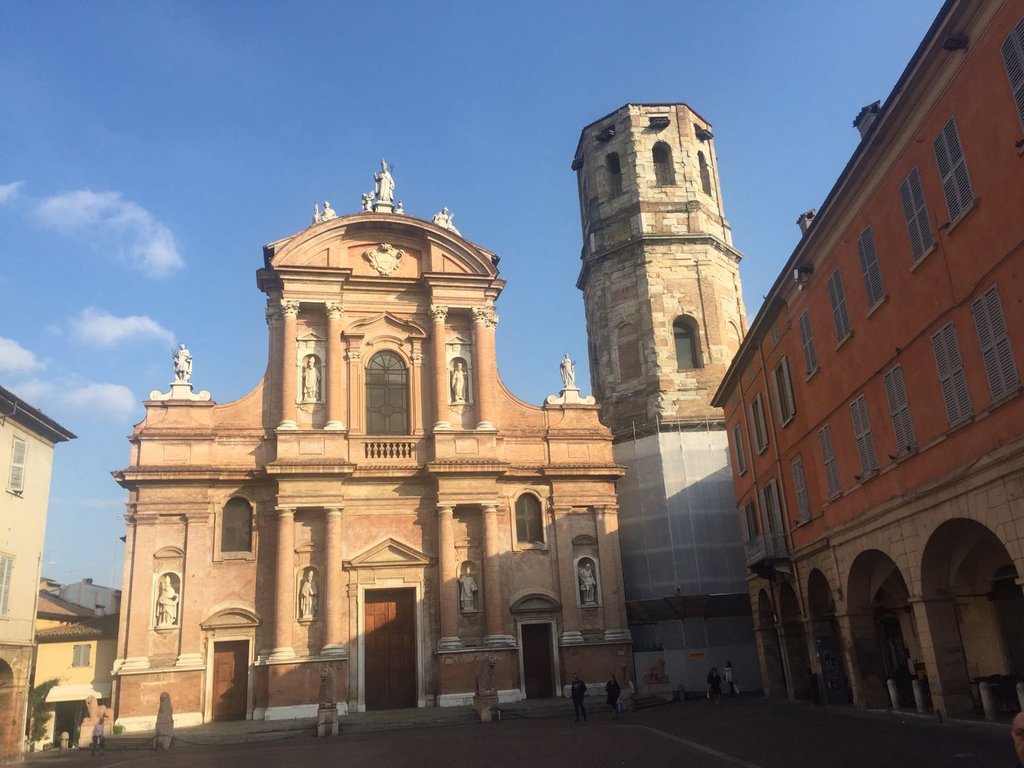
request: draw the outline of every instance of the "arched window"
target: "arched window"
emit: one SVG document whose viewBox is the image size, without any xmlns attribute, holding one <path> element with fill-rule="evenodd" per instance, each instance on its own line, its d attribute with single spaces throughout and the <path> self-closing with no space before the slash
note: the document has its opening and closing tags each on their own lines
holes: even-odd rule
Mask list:
<svg viewBox="0 0 1024 768">
<path fill-rule="evenodd" d="M 664 142 L 659 142 L 654 145 L 652 153 L 655 171 L 655 177 L 657 186 L 674 186 L 675 182 L 671 148 Z"/>
<path fill-rule="evenodd" d="M 712 195 L 712 190 L 709 166 L 703 152 L 702 151 L 698 151 L 699 170 L 702 188 L 704 193 L 708 195 Z"/>
<path fill-rule="evenodd" d="M 223 510 L 221 533 L 221 552 L 250 552 L 252 548 L 252 508 L 247 500 L 240 498 L 233 498 L 228 501 Z"/>
<path fill-rule="evenodd" d="M 544 543 L 541 507 L 539 499 L 531 493 L 524 493 L 516 500 L 515 507 L 517 541 L 521 543 Z"/>
<path fill-rule="evenodd" d="M 702 367 L 699 344 L 699 337 L 696 323 L 691 317 L 681 317 L 676 319 L 673 325 L 678 370 L 693 369 Z"/>
<path fill-rule="evenodd" d="M 641 376 L 640 344 L 635 327 L 627 322 L 618 328 L 617 339 L 617 351 L 619 375 L 620 382 L 638 378 Z"/>
<path fill-rule="evenodd" d="M 366 413 L 366 434 L 377 435 L 405 435 L 409 433 L 408 414 L 408 372 L 401 357 L 394 352 L 385 351 L 375 354 L 370 360 L 365 371 Z"/>
<path fill-rule="evenodd" d="M 610 153 L 606 158 L 606 165 L 609 182 L 609 190 L 611 196 L 617 196 L 623 193 L 621 168 L 618 153 Z"/>
</svg>

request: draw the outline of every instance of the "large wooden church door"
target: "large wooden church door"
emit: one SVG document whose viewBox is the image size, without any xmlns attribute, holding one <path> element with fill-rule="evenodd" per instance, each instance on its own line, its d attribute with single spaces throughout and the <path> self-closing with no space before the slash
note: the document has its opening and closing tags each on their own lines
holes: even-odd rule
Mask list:
<svg viewBox="0 0 1024 768">
<path fill-rule="evenodd" d="M 521 624 L 524 686 L 527 699 L 534 698 L 545 698 L 553 696 L 552 646 L 551 637 L 551 625 L 546 623 Z"/>
<path fill-rule="evenodd" d="M 416 706 L 416 647 L 414 609 L 415 603 L 415 590 L 411 589 L 368 590 L 365 594 L 365 703 L 367 709 L 390 709 Z"/>
<path fill-rule="evenodd" d="M 214 642 L 213 681 L 213 721 L 245 720 L 246 716 L 247 700 L 248 664 L 248 641 Z"/>
</svg>

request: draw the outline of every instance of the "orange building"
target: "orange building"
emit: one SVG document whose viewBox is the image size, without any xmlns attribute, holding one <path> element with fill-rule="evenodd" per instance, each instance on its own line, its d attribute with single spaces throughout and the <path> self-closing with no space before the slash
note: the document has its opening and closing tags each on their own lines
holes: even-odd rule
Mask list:
<svg viewBox="0 0 1024 768">
<path fill-rule="evenodd" d="M 952 715 L 983 710 L 992 717 L 1018 708 L 1014 687 L 1024 672 L 1024 411 L 1020 375 L 1024 348 L 1024 2 L 948 1 L 885 102 L 865 108 L 855 121 L 863 139 L 815 217 L 812 211 L 800 218 L 804 234 L 767 297 L 713 401 L 726 410 L 738 507 L 745 534 L 749 584 L 765 686 L 772 695 L 823 696 L 830 702 L 855 701 L 858 705 L 930 708 Z"/>
</svg>

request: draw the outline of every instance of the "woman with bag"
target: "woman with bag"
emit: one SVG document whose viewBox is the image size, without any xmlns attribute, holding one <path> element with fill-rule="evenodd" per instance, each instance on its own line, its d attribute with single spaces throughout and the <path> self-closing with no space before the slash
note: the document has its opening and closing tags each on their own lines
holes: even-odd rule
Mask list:
<svg viewBox="0 0 1024 768">
<path fill-rule="evenodd" d="M 617 719 L 619 715 L 618 703 L 620 697 L 621 689 L 615 675 L 613 673 L 610 679 L 606 685 L 605 690 L 607 695 L 606 702 L 612 708 L 613 717 Z"/>
</svg>

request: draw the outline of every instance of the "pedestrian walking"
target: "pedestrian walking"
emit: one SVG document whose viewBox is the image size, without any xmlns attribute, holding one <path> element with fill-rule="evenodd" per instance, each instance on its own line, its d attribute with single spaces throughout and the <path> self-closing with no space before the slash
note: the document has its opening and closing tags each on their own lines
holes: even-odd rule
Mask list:
<svg viewBox="0 0 1024 768">
<path fill-rule="evenodd" d="M 612 708 L 613 718 L 617 719 L 619 715 L 619 702 L 621 691 L 621 687 L 613 673 L 605 687 L 606 697 L 606 702 Z"/>
<path fill-rule="evenodd" d="M 92 731 L 91 750 L 91 756 L 96 756 L 97 752 L 102 756 L 104 753 L 105 744 L 104 723 L 104 718 L 100 717 L 95 724 Z"/>
<path fill-rule="evenodd" d="M 571 697 L 574 709 L 575 721 L 579 722 L 581 713 L 585 723 L 587 719 L 587 716 L 584 703 L 584 699 L 587 688 L 585 684 L 579 677 L 578 673 L 575 673 L 571 685 Z"/>
<path fill-rule="evenodd" d="M 708 698 L 716 704 L 720 704 L 721 698 L 721 688 L 722 678 L 716 667 L 712 667 L 707 676 L 708 692 Z"/>
<path fill-rule="evenodd" d="M 731 661 L 727 661 L 723 671 L 723 678 L 728 687 L 728 692 L 731 697 L 736 696 L 738 692 L 738 687 L 735 682 L 733 666 L 732 666 Z"/>
</svg>

